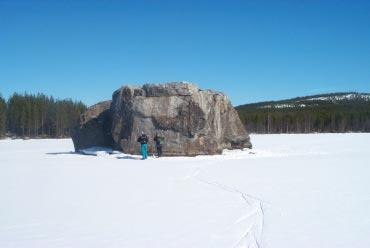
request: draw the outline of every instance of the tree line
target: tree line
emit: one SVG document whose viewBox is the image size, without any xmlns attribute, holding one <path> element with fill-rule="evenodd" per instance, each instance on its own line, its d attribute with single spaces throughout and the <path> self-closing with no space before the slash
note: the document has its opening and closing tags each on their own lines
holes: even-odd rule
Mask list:
<svg viewBox="0 0 370 248">
<path fill-rule="evenodd" d="M 323 132 L 370 132 L 370 101 L 360 100 L 352 100 L 332 103 L 328 102 L 317 102 L 308 106 L 304 107 L 299 106 L 282 108 L 270 107 L 264 107 L 254 104 L 237 107 L 237 110 L 242 121 L 248 131 L 252 133 L 300 133 Z"/>
<path fill-rule="evenodd" d="M 269 102 L 243 105 L 236 107 L 240 117 L 248 132 L 255 133 L 300 133 L 323 132 L 370 132 L 370 100 L 359 98 L 341 101 L 306 101 L 304 97 L 278 102 Z M 27 137 L 70 137 L 71 127 L 74 126 L 80 114 L 86 110 L 86 105 L 79 101 L 72 101 L 71 99 L 61 100 L 42 94 L 21 94 L 15 93 L 7 100 L 0 96 L 0 138 L 6 135 L 10 136 Z M 305 107 L 295 103 L 299 100 Z M 276 107 L 276 104 L 280 104 L 280 107 Z M 283 105 L 291 105 L 286 107 Z"/>
<path fill-rule="evenodd" d="M 70 136 L 71 129 L 78 119 L 79 115 L 86 110 L 86 106 L 81 101 L 73 101 L 70 99 L 60 100 L 40 93 L 36 94 L 21 94 L 15 93 L 6 100 L 0 94 L 0 136 L 34 137 L 51 137 L 53 138 L 66 137 Z"/>
</svg>

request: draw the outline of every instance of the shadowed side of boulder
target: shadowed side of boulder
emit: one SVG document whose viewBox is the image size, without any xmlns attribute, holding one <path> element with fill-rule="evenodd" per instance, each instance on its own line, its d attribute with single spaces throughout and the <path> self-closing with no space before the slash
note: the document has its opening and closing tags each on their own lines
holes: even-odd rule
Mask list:
<svg viewBox="0 0 370 248">
<path fill-rule="evenodd" d="M 113 147 L 113 141 L 111 133 L 111 116 L 110 109 L 111 101 L 105 101 L 94 105 L 90 107 L 81 115 L 77 125 L 72 129 L 72 137 L 76 151 L 87 148 L 99 146 L 102 147 Z"/>
</svg>

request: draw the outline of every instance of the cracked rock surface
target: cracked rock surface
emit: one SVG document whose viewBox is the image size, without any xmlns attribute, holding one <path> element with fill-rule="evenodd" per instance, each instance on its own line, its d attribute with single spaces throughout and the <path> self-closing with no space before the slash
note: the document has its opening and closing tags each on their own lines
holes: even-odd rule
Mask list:
<svg viewBox="0 0 370 248">
<path fill-rule="evenodd" d="M 141 132 L 145 132 L 150 137 L 149 150 L 154 153 L 154 145 L 153 138 L 157 132 L 166 139 L 163 149 L 165 156 L 177 156 L 181 155 L 192 156 L 206 154 L 220 154 L 223 149 L 234 149 L 251 148 L 250 138 L 239 118 L 229 99 L 222 93 L 210 90 L 201 90 L 197 85 L 184 82 L 162 84 L 146 84 L 140 87 L 136 86 L 125 86 L 115 91 L 108 109 L 105 101 L 100 108 L 102 115 L 96 115 L 96 111 L 89 110 L 84 115 L 89 117 L 89 111 L 94 113 L 92 121 L 86 122 L 81 119 L 79 127 L 75 131 L 72 137 L 77 150 L 93 146 L 100 146 L 104 144 L 130 154 L 138 154 L 140 149 L 136 141 Z M 92 134 L 96 132 L 102 134 L 100 138 L 95 141 L 91 136 L 80 134 L 87 131 Z M 101 124 L 91 126 L 91 122 Z"/>
</svg>

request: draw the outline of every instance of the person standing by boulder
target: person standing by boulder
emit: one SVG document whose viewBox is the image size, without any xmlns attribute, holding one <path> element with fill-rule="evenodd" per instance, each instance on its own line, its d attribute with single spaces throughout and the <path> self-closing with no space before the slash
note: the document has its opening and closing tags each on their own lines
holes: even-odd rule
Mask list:
<svg viewBox="0 0 370 248">
<path fill-rule="evenodd" d="M 157 152 L 157 156 L 160 157 L 162 156 L 162 147 L 164 143 L 164 137 L 160 136 L 158 136 L 157 132 L 154 138 L 156 148 Z"/>
<path fill-rule="evenodd" d="M 141 149 L 142 159 L 143 160 L 147 159 L 148 155 L 148 149 L 147 145 L 148 141 L 149 140 L 147 135 L 146 135 L 143 131 L 139 137 L 138 136 L 137 143 L 138 141 L 141 145 Z"/>
</svg>

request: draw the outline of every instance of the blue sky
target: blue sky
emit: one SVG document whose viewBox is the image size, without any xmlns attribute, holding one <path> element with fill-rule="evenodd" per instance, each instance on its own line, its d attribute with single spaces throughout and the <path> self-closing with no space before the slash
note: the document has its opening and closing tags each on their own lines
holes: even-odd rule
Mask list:
<svg viewBox="0 0 370 248">
<path fill-rule="evenodd" d="M 370 1 L 220 1 L 214 0 L 201 1 L 137 1 L 81 1 L 77 0 L 41 1 L 0 0 L 0 92 L 5 98 L 14 92 L 47 93 L 59 98 L 78 99 L 90 104 L 110 98 L 113 91 L 122 85 L 185 80 L 197 83 L 203 88 L 211 88 L 225 92 L 229 95 L 234 105 L 266 100 L 272 100 L 327 92 L 350 91 L 370 92 Z"/>
</svg>

